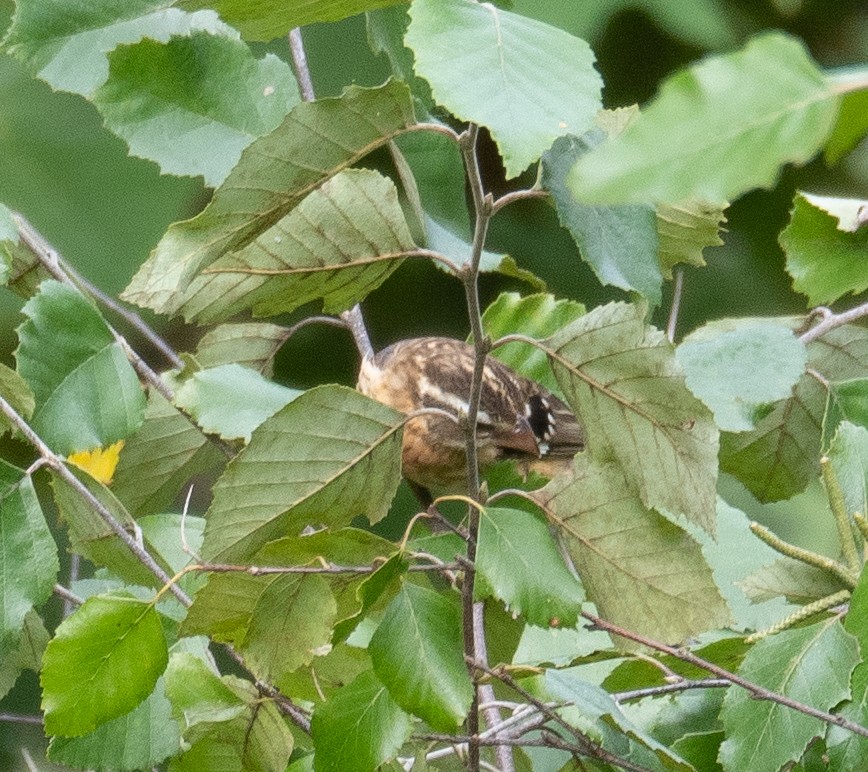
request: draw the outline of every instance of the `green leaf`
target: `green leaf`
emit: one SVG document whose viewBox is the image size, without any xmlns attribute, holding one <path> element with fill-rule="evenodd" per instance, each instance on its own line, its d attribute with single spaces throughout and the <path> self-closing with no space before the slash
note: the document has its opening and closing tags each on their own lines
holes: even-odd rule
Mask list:
<svg viewBox="0 0 868 772">
<path fill-rule="evenodd" d="M 333 644 L 345 641 L 375 604 L 382 603 L 383 599 L 391 596 L 397 591 L 400 578 L 406 573 L 408 566 L 407 558 L 401 553 L 397 553 L 392 556 L 365 579 L 359 582 L 355 592 L 358 608 L 352 615 L 340 620 L 334 629 L 332 640 Z"/>
<path fill-rule="evenodd" d="M 860 378 L 839 382 L 832 382 L 828 384 L 828 400 L 823 421 L 823 448 L 827 447 L 842 421 L 858 426 L 868 428 L 868 378 Z"/>
<path fill-rule="evenodd" d="M 477 553 L 477 570 L 491 589 L 492 594 L 504 603 L 509 611 L 522 616 L 531 624 L 543 627 L 572 627 L 576 624 L 584 593 L 581 585 L 567 568 L 545 523 L 530 513 L 509 508 L 488 508 L 481 517 Z"/>
<path fill-rule="evenodd" d="M 603 460 L 613 457 L 618 460 L 628 480 L 638 488 L 644 506 L 677 513 L 713 533 L 715 513 L 718 435 L 708 410 L 688 390 L 672 349 L 661 332 L 645 324 L 643 308 L 614 302 L 595 309 L 555 334 L 550 341 L 552 367 L 566 398 L 586 428 L 589 449 L 592 457 Z"/>
<path fill-rule="evenodd" d="M 345 310 L 375 289 L 397 269 L 407 255 L 418 251 L 404 219 L 394 184 L 375 171 L 364 169 L 342 171 L 304 198 L 297 207 L 248 245 L 217 260 L 191 282 L 184 305 L 186 315 L 204 321 L 222 320 L 250 307 L 257 316 L 268 316 L 291 311 L 312 300 L 321 300 L 326 313 Z"/>
<path fill-rule="evenodd" d="M 45 729 L 48 734 L 73 737 L 92 732 L 98 725 L 127 713 L 149 695 L 166 666 L 168 657 L 166 641 L 158 615 L 152 604 L 127 597 L 97 596 L 90 598 L 59 626 L 43 657 L 41 683 L 43 691 L 42 706 L 45 716 Z"/>
<path fill-rule="evenodd" d="M 164 678 L 157 679 L 154 691 L 140 704 L 130 712 L 99 726 L 92 732 L 84 736 L 71 738 L 56 736 L 52 738 L 47 755 L 51 761 L 78 769 L 138 770 L 151 768 L 178 752 L 180 745 L 180 732 L 178 724 L 171 718 L 171 706 L 165 695 Z"/>
<path fill-rule="evenodd" d="M 15 371 L 0 363 L 0 394 L 20 416 L 26 420 L 31 418 L 35 408 L 35 399 L 26 381 Z M 5 414 L 0 414 L 0 431 L 5 432 L 13 426 Z"/>
<path fill-rule="evenodd" d="M 232 461 L 213 488 L 214 498 L 208 513 L 203 556 L 215 562 L 239 561 L 249 557 L 268 541 L 290 533 L 299 533 L 308 523 L 346 524 L 357 515 L 363 514 L 373 523 L 384 517 L 400 480 L 400 455 L 403 415 L 344 386 L 326 385 L 306 392 L 256 429 L 248 446 Z"/>
<path fill-rule="evenodd" d="M 218 435 L 225 439 L 242 439 L 249 443 L 251 434 L 255 428 L 303 392 L 288 388 L 268 380 L 261 375 L 238 364 L 227 364 L 194 373 L 176 390 L 174 404 L 195 419 L 204 432 Z"/>
<path fill-rule="evenodd" d="M 845 584 L 827 571 L 788 557 L 781 557 L 768 565 L 760 567 L 736 583 L 749 598 L 756 603 L 779 597 L 786 597 L 791 603 L 805 605 L 847 588 Z"/>
<path fill-rule="evenodd" d="M 482 318 L 483 330 L 494 340 L 515 333 L 538 339 L 545 339 L 585 313 L 585 307 L 580 303 L 566 299 L 557 299 L 551 294 L 538 294 L 522 297 L 517 293 L 502 293 L 485 311 Z M 514 341 L 499 347 L 493 352 L 494 356 L 522 374 L 554 390 L 558 388 L 545 354 L 540 348 Z"/>
<path fill-rule="evenodd" d="M 198 273 L 223 254 L 241 250 L 274 225 L 299 203 L 305 196 L 324 182 L 414 124 L 412 105 L 406 85 L 390 83 L 376 89 L 349 88 L 342 97 L 297 105 L 277 129 L 255 141 L 245 149 L 239 162 L 215 194 L 208 206 L 195 218 L 172 225 L 124 292 L 125 299 L 161 313 L 176 313 L 183 304 L 188 283 Z"/>
<path fill-rule="evenodd" d="M 605 749 L 646 769 L 659 770 L 679 770 L 687 772 L 693 768 L 651 736 L 644 732 L 625 715 L 611 696 L 600 687 L 582 680 L 568 671 L 545 670 L 545 687 L 554 698 L 571 703 L 565 714 L 566 720 L 581 731 L 587 733 Z"/>
<path fill-rule="evenodd" d="M 473 696 L 473 689 L 463 657 L 460 607 L 449 598 L 432 590 L 405 582 L 396 598 L 391 603 L 370 641 L 368 648 L 375 672 L 396 702 L 405 710 L 421 717 L 436 731 L 451 731 L 457 728 L 467 715 Z"/>
<path fill-rule="evenodd" d="M 793 289 L 808 296 L 810 306 L 830 303 L 849 293 L 857 295 L 868 288 L 868 271 L 865 266 L 868 253 L 868 226 L 853 232 L 841 231 L 837 218 L 801 194 L 797 193 L 789 225 L 780 234 L 779 241 L 786 254 L 786 269 L 793 279 Z M 866 205 L 864 201 L 854 201 L 855 205 Z"/>
<path fill-rule="evenodd" d="M 149 38 L 117 48 L 109 54 L 110 69 L 109 78 L 94 94 L 94 102 L 105 120 L 107 127 L 126 141 L 132 155 L 158 162 L 163 173 L 188 176 L 203 175 L 206 186 L 217 186 L 224 180 L 240 157 L 242 150 L 256 138 L 274 129 L 299 99 L 297 86 L 288 65 L 272 54 L 256 60 L 247 45 L 237 39 L 200 32 L 193 32 L 185 37 L 174 37 L 165 43 Z"/>
<path fill-rule="evenodd" d="M 762 502 L 789 498 L 804 489 L 808 482 L 819 475 L 819 460 L 821 449 L 821 432 L 827 400 L 827 391 L 814 376 L 806 374 L 799 379 L 790 398 L 777 402 L 766 415 L 759 419 L 754 430 L 737 434 L 724 433 L 721 438 L 720 469 L 735 475 Z M 830 382 L 862 378 L 868 370 L 868 331 L 858 326 L 848 325 L 831 330 L 808 345 L 808 369 L 818 372 L 825 381 Z"/>
<path fill-rule="evenodd" d="M 411 731 L 410 719 L 392 698 L 387 690 L 377 679 L 373 672 L 368 670 L 342 689 L 331 699 L 316 708 L 311 723 L 311 732 L 316 749 L 314 763 L 316 772 L 369 772 L 396 755 Z"/>
<path fill-rule="evenodd" d="M 264 698 L 250 682 L 231 676 L 218 677 L 201 659 L 187 652 L 172 653 L 166 673 L 166 692 L 172 705 L 174 717 L 181 723 L 186 750 L 180 758 L 174 760 L 171 769 L 175 772 L 235 772 L 240 769 L 256 772 L 285 772 L 293 747 L 293 738 L 289 728 L 272 701 Z"/>
<path fill-rule="evenodd" d="M 245 39 L 253 41 L 269 41 L 285 35 L 293 28 L 320 22 L 332 22 L 376 8 L 386 7 L 403 0 L 298 0 L 287 6 L 278 6 L 265 2 L 251 3 L 247 0 L 180 0 L 175 4 L 186 9 L 213 8 L 219 12 L 221 17 L 240 31 Z"/>
<path fill-rule="evenodd" d="M 858 583 L 851 596 L 848 612 L 844 619 L 844 629 L 858 640 L 863 660 L 856 667 L 851 677 L 851 699 L 835 712 L 845 718 L 864 726 L 868 720 L 868 665 L 865 661 L 865 655 L 868 650 L 868 572 L 863 571 Z M 830 725 L 827 734 L 827 745 L 829 757 L 834 769 L 857 769 L 863 764 L 868 752 L 868 740 L 840 727 Z"/>
<path fill-rule="evenodd" d="M 835 164 L 856 146 L 868 131 L 868 90 L 865 89 L 845 94 L 842 99 L 841 106 L 835 126 L 825 148 L 825 157 L 828 164 Z M 864 77 L 864 73 L 856 71 L 853 76 Z"/>
<path fill-rule="evenodd" d="M 656 207 L 657 230 L 659 243 L 658 254 L 662 276 L 669 281 L 673 278 L 672 268 L 681 263 L 701 267 L 705 265 L 703 254 L 703 248 L 722 245 L 723 242 L 719 235 L 722 223 L 726 222 L 724 211 L 727 205 L 715 205 L 693 201 L 683 201 L 677 204 L 659 203 Z"/>
<path fill-rule="evenodd" d="M 779 33 L 768 33 L 751 39 L 741 51 L 706 59 L 668 78 L 662 85 L 658 96 L 620 136 L 577 162 L 567 182 L 577 199 L 597 205 L 695 200 L 717 202 L 730 200 L 755 187 L 771 187 L 784 163 L 805 163 L 823 146 L 835 121 L 837 97 L 800 42 Z"/>
<path fill-rule="evenodd" d="M 126 357 L 120 344 L 116 342 L 96 308 L 75 289 L 54 281 L 45 281 L 35 296 L 24 306 L 23 313 L 29 318 L 17 330 L 20 342 L 16 355 L 18 369 L 33 391 L 37 403 L 31 426 L 53 450 L 62 455 L 106 446 L 131 434 L 142 423 L 145 406 L 145 396 L 135 372 Z"/>
<path fill-rule="evenodd" d="M 56 475 L 52 475 L 51 482 L 55 502 L 62 517 L 68 526 L 72 550 L 84 556 L 97 566 L 108 568 L 112 573 L 130 583 L 150 587 L 159 587 L 159 580 L 132 553 L 129 548 L 92 507 L 67 483 Z M 111 490 L 81 471 L 72 469 L 73 473 L 109 511 L 128 533 L 135 534 L 136 525 L 132 517 Z"/>
<path fill-rule="evenodd" d="M 30 476 L 0 459 L 0 662 L 19 639 L 26 615 L 35 607 L 42 604 L 51 596 L 59 569 L 57 548 L 45 519 Z"/>
<path fill-rule="evenodd" d="M 713 580 L 711 570 L 703 558 L 700 547 L 685 531 L 643 505 L 621 471 L 613 464 L 602 464 L 585 461 L 578 457 L 574 477 L 555 480 L 535 494 L 553 513 L 553 522 L 579 574 L 588 597 L 607 620 L 660 640 L 680 641 L 700 632 L 724 626 L 729 622 L 729 612 Z"/>
<path fill-rule="evenodd" d="M 761 640 L 747 655 L 738 672 L 741 677 L 815 708 L 828 711 L 849 695 L 849 677 L 859 660 L 858 646 L 854 637 L 846 632 L 836 617 L 809 626 L 787 630 Z M 813 737 L 823 735 L 826 726 L 821 720 L 773 702 L 754 699 L 750 693 L 741 689 L 729 689 L 726 695 L 721 715 L 727 737 L 720 749 L 720 759 L 726 769 L 749 769 L 753 772 L 775 772 L 789 761 L 797 760 Z"/>
<path fill-rule="evenodd" d="M 410 9 L 411 22 L 404 40 L 415 53 L 415 71 L 430 83 L 434 98 L 460 119 L 477 123 L 488 128 L 504 159 L 507 178 L 513 178 L 538 159 L 557 137 L 568 133 L 579 135 L 589 128 L 600 105 L 601 79 L 593 67 L 594 57 L 587 43 L 558 29 L 528 18 L 469 0 L 415 0 Z"/>
<path fill-rule="evenodd" d="M 41 667 L 41 658 L 50 637 L 38 613 L 32 610 L 25 617 L 23 626 L 16 641 L 6 646 L 6 652 L 0 660 L 0 699 L 4 698 L 14 687 L 22 671 L 26 669 L 38 673 Z"/>
<path fill-rule="evenodd" d="M 195 357 L 200 366 L 206 369 L 226 364 L 237 363 L 269 377 L 272 373 L 274 356 L 289 336 L 290 328 L 263 322 L 244 323 L 220 325 L 208 331 L 201 339 L 197 347 Z"/>
<path fill-rule="evenodd" d="M 313 563 L 319 565 L 325 563 L 340 566 L 368 565 L 379 567 L 370 575 L 347 575 L 330 578 L 330 585 L 336 602 L 338 622 L 332 636 L 332 643 L 344 640 L 373 606 L 380 607 L 395 594 L 397 580 L 406 569 L 406 560 L 401 553 L 395 553 L 395 544 L 370 532 L 354 528 L 342 528 L 335 531 L 325 529 L 296 536 L 285 537 L 268 543 L 253 558 L 258 566 L 301 566 Z"/>
<path fill-rule="evenodd" d="M 622 206 L 591 206 L 578 202 L 566 183 L 568 173 L 578 159 L 602 141 L 604 133 L 598 129 L 582 137 L 571 136 L 559 137 L 542 158 L 542 185 L 552 194 L 561 224 L 568 229 L 579 248 L 583 259 L 588 263 L 601 283 L 642 294 L 654 306 L 659 305 L 661 298 L 662 278 L 658 256 L 657 218 L 653 208 L 645 204 Z"/>
<path fill-rule="evenodd" d="M 218 466 L 226 460 L 223 454 L 186 418 L 161 395 L 152 390 L 149 394 L 143 425 L 125 442 L 111 488 L 131 513 L 137 516 L 164 511 L 191 478 L 204 471 Z"/>
<path fill-rule="evenodd" d="M 722 430 L 735 432 L 753 430 L 757 413 L 765 404 L 790 397 L 797 381 L 805 371 L 807 356 L 805 347 L 787 326 L 771 320 L 722 320 L 711 322 L 686 337 L 676 351 L 676 357 L 684 370 L 687 387 L 713 411 L 716 423 Z"/>
<path fill-rule="evenodd" d="M 20 0 L 16 5 L 16 12 L 3 48 L 23 63 L 55 89 L 89 96 L 107 79 L 109 70 L 106 54 L 122 43 L 133 43 L 145 37 L 166 43 L 173 35 L 188 35 L 197 30 L 232 38 L 238 34 L 219 20 L 214 12 L 187 14 L 169 7 L 172 3 L 168 0 L 98 0 L 94 2 L 69 4 L 68 0 Z"/>
<path fill-rule="evenodd" d="M 181 629 L 183 635 L 207 634 L 215 640 L 230 643 L 244 656 L 247 665 L 258 678 L 268 681 L 280 680 L 284 675 L 310 663 L 316 650 L 330 641 L 336 614 L 335 602 L 328 583 L 321 576 L 294 574 L 251 576 L 242 571 L 211 575 L 206 586 L 198 592 Z"/>
<path fill-rule="evenodd" d="M 402 4 L 398 6 L 393 5 L 382 9 L 366 10 L 366 25 L 368 42 L 371 49 L 375 54 L 382 54 L 387 58 L 394 77 L 408 84 L 413 95 L 420 115 L 433 112 L 434 106 L 430 88 L 426 81 L 415 74 L 413 52 L 403 43 L 409 21 L 408 6 Z"/>
</svg>

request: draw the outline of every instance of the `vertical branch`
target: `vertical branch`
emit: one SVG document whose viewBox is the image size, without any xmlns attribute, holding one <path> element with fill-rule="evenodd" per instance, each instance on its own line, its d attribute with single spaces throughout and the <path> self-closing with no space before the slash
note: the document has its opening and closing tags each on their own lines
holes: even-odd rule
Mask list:
<svg viewBox="0 0 868 772">
<path fill-rule="evenodd" d="M 479 267 L 490 220 L 494 211 L 493 197 L 484 191 L 477 155 L 478 126 L 471 124 L 458 140 L 470 187 L 475 216 L 470 262 L 462 268 L 461 277 L 464 287 L 475 356 L 465 427 L 466 472 L 469 496 L 477 502 L 480 498 L 480 488 L 476 428 L 486 358 L 491 349 L 491 341 L 483 332 L 478 286 Z M 462 587 L 463 629 L 465 654 L 468 659 L 471 676 L 475 676 L 474 662 L 486 662 L 486 649 L 483 607 L 481 603 L 474 603 L 475 565 L 480 516 L 478 507 L 468 506 L 467 560 Z M 480 694 L 486 694 L 488 702 L 493 693 L 489 687 L 476 687 L 468 719 L 468 769 L 478 770 L 480 763 L 480 748 L 478 743 Z M 515 769 L 510 748 L 504 745 L 495 747 L 501 770 L 507 771 Z M 487 722 L 499 723 L 500 712 L 496 707 L 487 711 Z"/>
<path fill-rule="evenodd" d="M 309 102 L 315 100 L 315 92 L 307 60 L 300 28 L 295 28 L 290 31 L 288 36 L 293 70 L 303 100 Z M 363 358 L 371 358 L 374 354 L 359 303 L 342 313 L 341 317 L 350 331 L 360 354 Z"/>
</svg>

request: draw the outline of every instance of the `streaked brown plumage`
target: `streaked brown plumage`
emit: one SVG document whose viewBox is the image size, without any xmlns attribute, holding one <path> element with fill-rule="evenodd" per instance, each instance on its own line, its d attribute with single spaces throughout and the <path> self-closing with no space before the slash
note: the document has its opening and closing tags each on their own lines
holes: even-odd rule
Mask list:
<svg viewBox="0 0 868 772">
<path fill-rule="evenodd" d="M 502 459 L 516 458 L 524 471 L 533 470 L 550 477 L 569 466 L 573 455 L 584 447 L 583 430 L 569 408 L 542 386 L 520 375 L 496 360 L 489 358 L 485 364 L 477 425 L 478 454 L 481 470 Z M 401 340 L 362 362 L 357 388 L 365 394 L 406 414 L 425 408 L 438 408 L 455 416 L 466 415 L 475 356 L 473 348 L 462 341 L 437 337 Z M 423 414 L 409 420 L 405 426 L 402 453 L 403 474 L 420 494 L 430 491 L 463 492 L 466 485 L 465 440 L 461 424 L 444 415 Z"/>
</svg>

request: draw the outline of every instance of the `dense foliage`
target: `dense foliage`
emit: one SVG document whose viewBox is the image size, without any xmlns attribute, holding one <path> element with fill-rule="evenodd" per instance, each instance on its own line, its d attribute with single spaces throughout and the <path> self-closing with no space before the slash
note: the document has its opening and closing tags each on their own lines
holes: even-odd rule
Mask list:
<svg viewBox="0 0 868 772">
<path fill-rule="evenodd" d="M 12 368 L 0 364 L 0 421 L 15 440 L 0 470 L 0 694 L 7 695 L 24 671 L 38 672 L 48 760 L 73 769 L 263 770 L 486 769 L 775 770 L 868 767 L 868 580 L 863 572 L 868 528 L 868 200 L 797 191 L 779 241 L 802 313 L 705 320 L 685 337 L 678 334 L 683 271 L 703 268 L 705 250 L 721 243 L 728 203 L 757 188 L 774 188 L 787 165 L 843 162 L 868 132 L 868 65 L 826 71 L 793 35 L 766 30 L 743 41 L 703 2 L 680 28 L 697 45 L 726 49 L 673 72 L 645 106 L 602 106 L 602 81 L 589 43 L 518 2 L 329 0 L 293 4 L 206 0 L 19 0 L 2 49 L 53 88 L 83 96 L 136 156 L 151 160 L 167 175 L 201 176 L 214 192 L 199 214 L 171 225 L 120 296 L 126 304 L 202 328 L 193 350 L 177 354 L 138 318 L 84 280 L 18 212 L 0 204 L 0 271 L 7 287 L 25 298 Z M 433 504 L 458 527 L 435 531 L 399 495 L 403 415 L 337 382 L 294 390 L 273 379 L 275 358 L 291 336 L 310 323 L 355 326 L 362 354 L 359 305 L 419 260 L 432 262 L 463 291 L 476 357 L 495 356 L 556 392 L 579 415 L 588 439 L 571 472 L 548 480 L 499 465 L 486 481 Z M 394 75 L 377 87 L 348 86 L 339 97 L 315 98 L 303 46 L 308 27 L 363 13 L 370 47 L 387 61 Z M 565 229 L 594 286 L 565 298 L 547 290 L 575 266 L 543 256 L 530 268 L 491 244 L 489 224 L 531 204 L 552 207 L 558 219 L 515 218 L 512 225 L 532 240 L 538 229 Z M 721 497 L 722 476 L 764 502 L 788 502 L 819 481 L 826 499 L 810 516 L 834 543 L 833 555 L 787 543 Z M 512 288 L 482 307 L 479 275 L 499 277 Z M 259 45 L 289 36 L 285 59 Z M 68 605 L 59 622 L 49 611 L 55 595 Z M 479 383 L 466 394 L 473 417 Z M 619 298 L 598 303 L 600 285 Z M 189 509 L 191 487 L 205 514 Z M 142 356 L 124 336 L 145 340 Z"/>
</svg>

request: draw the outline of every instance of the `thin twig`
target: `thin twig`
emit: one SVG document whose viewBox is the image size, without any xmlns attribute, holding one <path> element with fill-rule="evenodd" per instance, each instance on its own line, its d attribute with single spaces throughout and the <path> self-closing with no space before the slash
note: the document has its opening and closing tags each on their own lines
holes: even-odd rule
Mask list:
<svg viewBox="0 0 868 772">
<path fill-rule="evenodd" d="M 492 216 L 504 207 L 517 201 L 548 198 L 550 193 L 540 188 L 532 188 L 528 189 L 508 192 L 495 200 L 492 205 Z"/>
<path fill-rule="evenodd" d="M 171 583 L 171 578 L 135 538 L 123 526 L 106 507 L 66 466 L 60 457 L 53 452 L 6 400 L 0 397 L 0 409 L 13 424 L 45 460 L 46 464 L 86 502 L 100 517 L 103 521 L 121 540 L 141 563 L 163 584 Z M 175 584 L 171 584 L 171 591 L 186 608 L 193 603 L 183 590 Z"/>
<path fill-rule="evenodd" d="M 732 684 L 729 680 L 722 678 L 708 678 L 706 679 L 684 679 L 676 682 L 658 686 L 642 688 L 624 692 L 614 693 L 610 696 L 619 704 L 625 702 L 649 697 L 653 697 L 697 689 L 726 688 Z"/>
<path fill-rule="evenodd" d="M 822 711 L 765 688 L 740 676 L 699 657 L 684 649 L 659 642 L 606 621 L 601 618 L 586 612 L 581 612 L 581 616 L 590 622 L 593 627 L 613 634 L 670 655 L 684 662 L 691 664 L 743 688 L 756 698 L 773 702 L 848 730 L 863 737 L 868 737 L 868 727 L 852 722 L 841 716 Z"/>
<path fill-rule="evenodd" d="M 72 612 L 74 606 L 80 606 L 84 601 L 83 599 L 76 595 L 70 590 L 62 585 L 55 583 L 53 590 L 54 594 L 63 599 L 64 603 L 64 617 L 69 616 Z"/>
<path fill-rule="evenodd" d="M 300 28 L 295 28 L 289 31 L 288 37 L 291 54 L 291 64 L 298 84 L 303 101 L 315 101 L 315 93 L 306 57 L 301 30 Z"/>
<path fill-rule="evenodd" d="M 13 219 L 16 224 L 20 238 L 51 275 L 65 283 L 71 283 L 114 313 L 122 318 L 152 344 L 169 362 L 174 368 L 183 369 L 183 363 L 172 347 L 135 312 L 126 308 L 76 271 L 21 213 L 13 213 Z"/>
<path fill-rule="evenodd" d="M 187 570 L 195 572 L 214 573 L 245 573 L 252 576 L 279 575 L 284 574 L 319 575 L 365 575 L 375 573 L 381 565 L 347 566 L 329 564 L 318 566 L 251 566 L 227 564 L 213 564 L 203 563 L 189 566 Z M 409 572 L 444 572 L 465 570 L 463 566 L 457 563 L 444 564 L 414 564 L 407 567 Z"/>
<path fill-rule="evenodd" d="M 670 343 L 674 343 L 678 317 L 679 316 L 683 287 L 683 269 L 677 268 L 674 272 L 674 282 L 673 295 L 667 325 L 667 338 Z"/>
<path fill-rule="evenodd" d="M 290 31 L 288 36 L 291 55 L 291 62 L 294 74 L 298 83 L 302 99 L 307 102 L 315 101 L 315 92 L 307 60 L 300 28 L 295 28 Z M 350 331 L 360 355 L 365 360 L 373 357 L 374 351 L 365 325 L 360 306 L 357 304 L 350 309 L 342 313 L 341 317 Z"/>
<path fill-rule="evenodd" d="M 482 663 L 474 662 L 474 666 L 493 677 L 499 680 L 522 697 L 536 708 L 540 713 L 559 726 L 574 738 L 577 742 L 582 754 L 594 758 L 601 760 L 618 767 L 635 772 L 648 772 L 647 768 L 637 765 L 610 752 L 588 737 L 578 729 L 570 724 L 558 713 L 556 708 L 546 704 L 518 684 L 516 680 L 501 667 L 491 669 Z"/>
<path fill-rule="evenodd" d="M 64 618 L 71 614 L 75 606 L 80 605 L 82 601 L 60 585 L 55 585 L 55 593 L 64 598 L 62 614 Z M 73 552 L 70 556 L 70 564 L 67 582 L 71 586 L 77 581 L 80 568 L 80 557 L 78 553 Z M 63 595 L 63 592 L 68 592 L 70 595 Z"/>
<path fill-rule="evenodd" d="M 83 293 L 81 289 L 62 266 L 59 254 L 21 215 L 14 215 L 21 238 L 38 260 L 55 279 Z M 148 382 L 168 400 L 174 399 L 172 391 L 163 379 L 158 376 L 144 360 L 132 349 L 124 338 L 110 324 L 105 324 L 142 380 Z"/>
<path fill-rule="evenodd" d="M 485 636 L 484 617 L 484 603 L 478 600 L 473 606 L 473 620 L 474 642 L 476 657 L 483 662 L 488 662 L 487 645 Z M 503 720 L 499 706 L 495 704 L 495 693 L 492 684 L 481 684 L 479 688 L 479 700 L 486 704 L 480 706 L 489 728 L 500 725 Z M 501 772 L 515 772 L 515 766 L 513 755 L 505 745 L 499 745 L 495 747 L 495 752 Z"/>
<path fill-rule="evenodd" d="M 800 336 L 800 341 L 805 344 L 812 342 L 832 329 L 868 316 L 868 301 L 856 307 L 840 313 L 824 315 L 824 318 L 820 322 Z"/>
<path fill-rule="evenodd" d="M 0 713 L 0 722 L 42 726 L 44 722 L 42 716 L 36 715 L 30 715 L 2 712 L 4 713 Z"/>
</svg>

